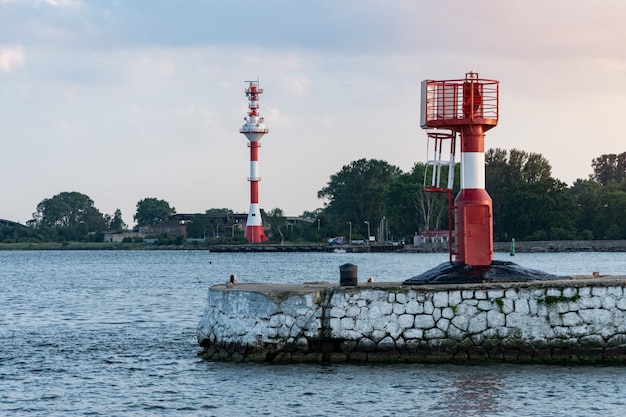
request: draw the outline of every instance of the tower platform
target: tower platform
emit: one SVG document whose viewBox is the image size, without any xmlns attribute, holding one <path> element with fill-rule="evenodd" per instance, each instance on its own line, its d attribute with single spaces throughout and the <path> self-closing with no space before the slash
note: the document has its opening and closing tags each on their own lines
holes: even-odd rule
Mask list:
<svg viewBox="0 0 626 417">
<path fill-rule="evenodd" d="M 545 272 L 524 267 L 511 262 L 494 260 L 490 265 L 482 266 L 471 266 L 463 263 L 453 262 L 449 262 L 443 263 L 403 282 L 404 285 L 445 284 L 454 284 L 477 283 L 496 282 L 549 280 L 562 279 L 566 277 L 549 274 Z"/>
</svg>

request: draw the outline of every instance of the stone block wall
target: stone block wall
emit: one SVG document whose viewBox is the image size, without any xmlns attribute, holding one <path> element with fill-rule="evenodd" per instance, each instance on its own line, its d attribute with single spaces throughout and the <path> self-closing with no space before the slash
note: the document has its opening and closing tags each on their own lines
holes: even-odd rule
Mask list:
<svg viewBox="0 0 626 417">
<path fill-rule="evenodd" d="M 451 362 L 491 361 L 530 362 L 626 362 L 626 298 L 624 277 L 566 280 L 525 283 L 471 284 L 452 286 L 404 286 L 399 283 L 369 284 L 356 287 L 322 286 L 236 286 L 230 289 L 217 285 L 209 289 L 207 307 L 198 329 L 198 337 L 205 358 L 215 360 L 286 362 Z"/>
</svg>

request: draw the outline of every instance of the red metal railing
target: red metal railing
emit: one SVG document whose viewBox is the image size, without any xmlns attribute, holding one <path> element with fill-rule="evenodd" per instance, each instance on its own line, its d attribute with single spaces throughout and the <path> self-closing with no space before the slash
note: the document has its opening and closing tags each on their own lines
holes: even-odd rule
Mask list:
<svg viewBox="0 0 626 417">
<path fill-rule="evenodd" d="M 422 113 L 421 124 L 423 128 L 440 127 L 448 127 L 453 129 L 457 126 L 471 124 L 481 124 L 489 126 L 496 126 L 498 118 L 499 98 L 499 82 L 495 80 L 479 79 L 476 73 L 468 73 L 465 79 L 433 81 L 435 80 L 427 80 L 422 83 Z"/>
</svg>

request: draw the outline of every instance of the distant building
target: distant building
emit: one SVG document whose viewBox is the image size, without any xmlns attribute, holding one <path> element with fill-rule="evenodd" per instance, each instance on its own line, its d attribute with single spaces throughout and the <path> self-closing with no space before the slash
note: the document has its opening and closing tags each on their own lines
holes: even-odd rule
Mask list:
<svg viewBox="0 0 626 417">
<path fill-rule="evenodd" d="M 151 225 L 149 226 L 141 226 L 137 228 L 137 231 L 113 232 L 105 232 L 103 235 L 104 242 L 120 243 L 127 238 L 140 239 L 153 238 L 157 238 L 165 233 L 169 237 L 174 237 L 183 236 L 185 239 L 187 235 L 186 229 L 186 225 Z"/>
<path fill-rule="evenodd" d="M 170 237 L 174 237 L 183 236 L 185 239 L 187 236 L 186 224 L 178 224 L 176 225 L 157 225 L 139 226 L 137 229 L 140 234 L 143 234 L 147 237 L 152 236 L 157 237 L 164 234 L 168 235 Z"/>
<path fill-rule="evenodd" d="M 147 236 L 143 233 L 135 232 L 105 232 L 103 235 L 103 241 L 105 242 L 118 243 L 122 242 L 125 238 L 131 238 L 142 239 Z"/>
<path fill-rule="evenodd" d="M 420 234 L 414 235 L 413 240 L 413 245 L 418 246 L 422 245 L 424 243 L 445 243 L 449 242 L 450 234 L 449 230 L 436 230 L 434 231 L 424 231 Z"/>
</svg>

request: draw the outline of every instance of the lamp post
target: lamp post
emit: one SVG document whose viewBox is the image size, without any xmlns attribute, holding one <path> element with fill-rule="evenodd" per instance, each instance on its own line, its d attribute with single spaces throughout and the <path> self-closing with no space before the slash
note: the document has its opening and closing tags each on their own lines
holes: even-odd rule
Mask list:
<svg viewBox="0 0 626 417">
<path fill-rule="evenodd" d="M 319 232 L 320 228 L 320 220 L 318 217 L 317 222 L 317 229 Z"/>
<path fill-rule="evenodd" d="M 385 240 L 384 226 L 385 222 L 385 216 L 383 216 L 380 222 L 380 243 L 383 244 Z"/>
<path fill-rule="evenodd" d="M 351 221 L 348 221 L 347 223 L 349 226 L 349 237 L 348 244 L 351 245 L 352 243 L 352 237 L 351 239 L 352 231 L 352 225 Z"/>
<path fill-rule="evenodd" d="M 367 235 L 366 244 L 369 245 L 370 235 L 370 225 L 369 221 L 364 221 L 365 224 L 367 224 Z"/>
</svg>

